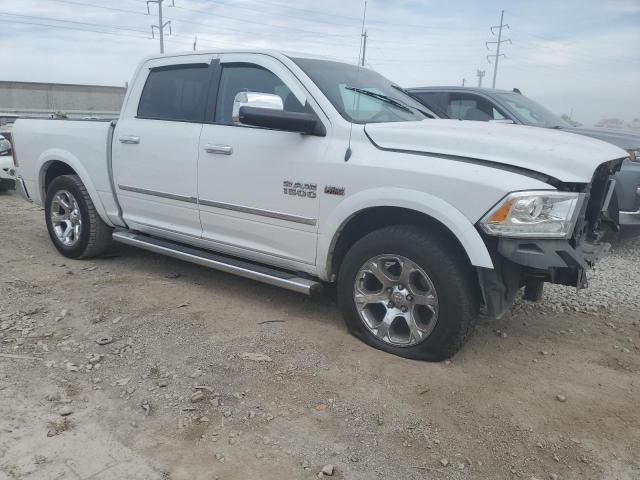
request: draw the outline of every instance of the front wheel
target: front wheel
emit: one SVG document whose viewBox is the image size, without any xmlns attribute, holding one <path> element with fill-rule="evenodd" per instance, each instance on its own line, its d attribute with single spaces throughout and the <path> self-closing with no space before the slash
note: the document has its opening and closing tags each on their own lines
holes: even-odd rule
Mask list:
<svg viewBox="0 0 640 480">
<path fill-rule="evenodd" d="M 45 204 L 45 216 L 47 228 L 51 239 L 58 251 L 68 258 L 88 258 L 96 256 L 103 252 L 110 244 L 112 230 L 98 215 L 92 200 L 86 188 L 78 176 L 74 175 L 62 175 L 54 179 L 47 189 Z"/>
<path fill-rule="evenodd" d="M 356 242 L 346 255 L 340 269 L 338 280 L 338 300 L 349 330 L 371 346 L 407 358 L 435 361 L 447 359 L 460 349 L 475 323 L 479 313 L 479 292 L 471 267 L 463 256 L 444 235 L 430 232 L 425 229 L 409 225 L 398 225 L 372 232 Z"/>
</svg>

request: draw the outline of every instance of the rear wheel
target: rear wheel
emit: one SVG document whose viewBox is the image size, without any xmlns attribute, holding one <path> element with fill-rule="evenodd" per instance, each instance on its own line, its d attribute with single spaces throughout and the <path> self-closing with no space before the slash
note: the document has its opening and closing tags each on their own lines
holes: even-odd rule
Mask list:
<svg viewBox="0 0 640 480">
<path fill-rule="evenodd" d="M 68 258 L 88 258 L 96 256 L 103 252 L 110 244 L 112 230 L 99 216 L 85 186 L 77 175 L 62 175 L 54 179 L 48 187 L 45 203 L 45 217 L 48 231 L 51 239 L 58 251 Z"/>
<path fill-rule="evenodd" d="M 338 281 L 338 296 L 341 309 L 349 330 L 371 346 L 407 358 L 437 361 L 447 359 L 459 350 L 477 320 L 479 309 L 479 295 L 472 269 L 466 260 L 447 238 L 410 225 L 389 227 L 370 233 L 355 243 L 346 255 L 340 269 Z"/>
</svg>

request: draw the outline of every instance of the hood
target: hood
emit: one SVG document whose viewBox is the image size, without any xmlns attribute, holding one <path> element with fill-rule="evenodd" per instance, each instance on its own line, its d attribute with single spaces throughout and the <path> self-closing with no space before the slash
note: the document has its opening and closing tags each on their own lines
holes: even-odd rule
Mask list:
<svg viewBox="0 0 640 480">
<path fill-rule="evenodd" d="M 617 146 L 626 150 L 634 149 L 640 149 L 640 132 L 635 132 L 631 130 L 618 129 L 596 128 L 572 127 L 561 128 L 564 131 L 579 134 L 605 141 Z"/>
<path fill-rule="evenodd" d="M 428 119 L 424 121 L 365 124 L 365 131 L 370 140 L 379 148 L 415 153 L 427 153 L 481 160 L 525 169 L 541 173 L 564 182 L 590 183 L 597 166 L 605 162 L 626 157 L 628 153 L 613 145 L 594 139 L 561 131 L 527 126 L 484 122 L 436 119 Z"/>
</svg>

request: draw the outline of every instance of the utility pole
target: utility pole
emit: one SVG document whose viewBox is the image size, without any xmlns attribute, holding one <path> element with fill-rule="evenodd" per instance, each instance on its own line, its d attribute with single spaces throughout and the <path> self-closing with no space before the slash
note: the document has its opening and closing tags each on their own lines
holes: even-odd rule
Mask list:
<svg viewBox="0 0 640 480">
<path fill-rule="evenodd" d="M 481 70 L 477 70 L 478 84 L 478 88 L 482 88 L 482 84 L 483 78 L 485 75 L 485 71 Z"/>
<path fill-rule="evenodd" d="M 462 87 L 464 87 L 466 82 L 466 80 L 464 77 L 462 80 Z"/>
<path fill-rule="evenodd" d="M 194 40 L 193 47 L 193 51 L 196 51 L 197 45 L 197 35 L 196 35 Z"/>
<path fill-rule="evenodd" d="M 155 29 L 157 29 L 159 33 L 160 49 L 160 53 L 164 55 L 164 29 L 168 26 L 170 35 L 172 34 L 171 27 L 171 22 L 170 20 L 163 23 L 163 11 L 162 9 L 164 0 L 146 0 L 147 8 L 147 14 L 150 15 L 150 11 L 149 4 L 158 4 L 158 24 L 156 25 L 154 24 L 151 26 L 152 38 L 155 38 Z M 175 7 L 174 0 L 172 0 L 172 5 L 170 5 Z"/>
<path fill-rule="evenodd" d="M 502 10 L 501 15 L 500 24 L 497 26 L 492 26 L 490 29 L 492 34 L 495 35 L 494 29 L 498 29 L 498 40 L 496 41 L 486 42 L 486 46 L 489 51 L 490 49 L 489 45 L 492 44 L 496 45 L 496 53 L 492 55 L 487 55 L 487 59 L 489 63 L 491 63 L 490 58 L 493 57 L 495 58 L 494 67 L 494 72 L 493 77 L 492 88 L 495 88 L 498 68 L 499 59 L 501 56 L 506 58 L 505 55 L 500 53 L 501 45 L 502 43 L 507 42 L 512 43 L 510 39 L 502 39 L 502 34 L 503 28 L 510 29 L 509 25 L 504 23 L 504 10 Z"/>
</svg>

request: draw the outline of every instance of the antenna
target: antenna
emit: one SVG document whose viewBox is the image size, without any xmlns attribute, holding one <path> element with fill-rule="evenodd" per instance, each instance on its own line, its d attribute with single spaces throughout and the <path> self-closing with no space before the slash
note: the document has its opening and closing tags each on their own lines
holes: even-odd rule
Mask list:
<svg viewBox="0 0 640 480">
<path fill-rule="evenodd" d="M 358 65 L 364 66 L 365 61 L 367 33 L 365 29 L 365 25 L 367 8 L 367 0 L 364 0 L 362 23 L 360 39 L 360 43 L 358 61 Z"/>
<path fill-rule="evenodd" d="M 366 49 L 366 40 L 367 36 L 365 28 L 367 4 L 367 0 L 364 0 L 361 35 L 361 46 L 358 61 L 358 65 L 364 66 Z M 346 163 L 351 157 L 352 153 L 351 144 L 353 129 L 353 120 L 350 124 L 348 144 L 347 151 L 346 149 L 344 160 Z M 359 98 L 357 92 L 354 92 L 352 107 L 352 113 L 356 108 L 356 103 L 359 109 Z M 357 67 L 356 74 L 356 84 L 359 76 L 359 72 L 361 67 Z"/>
</svg>

